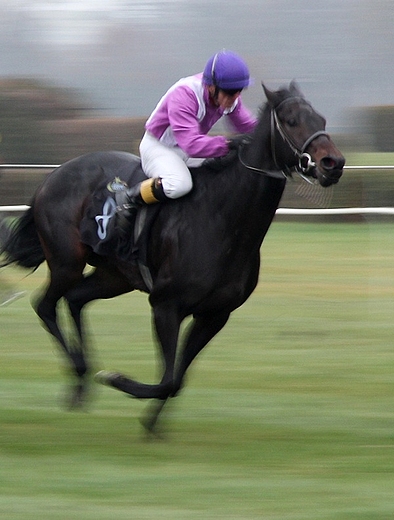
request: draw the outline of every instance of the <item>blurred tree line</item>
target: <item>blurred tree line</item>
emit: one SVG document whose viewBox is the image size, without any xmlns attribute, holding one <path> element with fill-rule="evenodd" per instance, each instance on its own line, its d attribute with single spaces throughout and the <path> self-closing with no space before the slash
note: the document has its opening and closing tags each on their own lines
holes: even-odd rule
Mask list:
<svg viewBox="0 0 394 520">
<path fill-rule="evenodd" d="M 383 105 L 379 106 L 373 106 L 352 108 L 349 112 L 349 134 L 345 139 L 353 151 L 366 152 L 380 152 L 385 153 L 390 152 L 394 152 L 394 106 L 388 105 Z"/>
<path fill-rule="evenodd" d="M 0 79 L 0 157 L 4 163 L 48 163 L 57 164 L 90 151 L 115 149 L 137 153 L 138 144 L 143 134 L 145 119 L 93 117 L 93 109 L 80 93 L 74 90 L 56 87 L 36 79 Z"/>
<path fill-rule="evenodd" d="M 138 153 L 138 145 L 144 130 L 145 118 L 114 118 L 97 116 L 98 112 L 80 92 L 70 89 L 54 87 L 48 82 L 27 78 L 0 79 L 0 158 L 6 163 L 61 163 L 69 159 L 90 151 L 115 149 Z M 349 135 L 343 136 L 344 146 L 371 151 L 394 152 L 394 106 L 355 108 L 352 115 Z M 336 136 L 339 145 L 343 146 L 340 136 Z"/>
</svg>

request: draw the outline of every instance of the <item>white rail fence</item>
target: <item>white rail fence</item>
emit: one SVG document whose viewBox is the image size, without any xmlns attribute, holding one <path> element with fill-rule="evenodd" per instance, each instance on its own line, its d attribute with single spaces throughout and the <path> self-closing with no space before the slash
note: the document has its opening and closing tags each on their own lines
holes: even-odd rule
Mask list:
<svg viewBox="0 0 394 520">
<path fill-rule="evenodd" d="M 385 215 L 394 215 L 394 207 L 347 207 L 343 208 L 317 209 L 278 208 L 276 213 L 280 215 L 342 215 L 368 214 Z M 0 164 L 0 169 L 47 169 L 52 170 L 61 165 L 33 164 Z M 353 165 L 355 166 L 345 166 L 344 170 L 394 170 L 394 165 L 388 165 L 377 166 L 372 165 L 362 166 Z M 7 206 L 0 206 L 0 211 L 5 212 L 22 212 L 30 207 L 27 205 L 9 205 Z"/>
</svg>

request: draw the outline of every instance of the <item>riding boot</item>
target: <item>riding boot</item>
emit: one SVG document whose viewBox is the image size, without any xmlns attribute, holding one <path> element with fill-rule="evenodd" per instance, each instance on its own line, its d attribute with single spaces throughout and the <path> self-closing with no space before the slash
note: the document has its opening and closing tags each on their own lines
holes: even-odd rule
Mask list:
<svg viewBox="0 0 394 520">
<path fill-rule="evenodd" d="M 128 189 L 120 191 L 116 193 L 116 213 L 118 226 L 126 232 L 134 222 L 138 208 L 146 204 L 147 205 L 153 204 L 166 199 L 161 182 L 161 178 L 156 178 L 154 179 L 147 179 Z"/>
</svg>

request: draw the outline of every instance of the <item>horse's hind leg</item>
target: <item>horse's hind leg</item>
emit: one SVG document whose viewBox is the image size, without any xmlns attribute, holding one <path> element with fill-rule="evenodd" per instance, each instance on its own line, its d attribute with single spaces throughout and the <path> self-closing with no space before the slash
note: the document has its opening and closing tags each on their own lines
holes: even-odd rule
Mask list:
<svg viewBox="0 0 394 520">
<path fill-rule="evenodd" d="M 82 278 L 80 282 L 69 290 L 64 296 L 67 301 L 72 319 L 73 319 L 78 336 L 80 354 L 87 363 L 87 344 L 83 322 L 83 317 L 82 312 L 85 305 L 93 300 L 110 298 L 132 291 L 134 288 L 122 273 L 115 268 L 105 267 L 97 267 L 88 275 Z M 81 379 L 79 384 L 76 385 L 73 398 L 76 403 L 83 400 L 87 388 L 86 381 Z"/>
<path fill-rule="evenodd" d="M 80 283 L 67 292 L 65 296 L 80 339 L 81 344 L 85 344 L 85 336 L 82 318 L 82 311 L 84 306 L 91 301 L 98 299 L 108 299 L 132 291 L 134 288 L 122 273 L 116 269 L 97 267 L 88 275 L 83 278 Z"/>
<path fill-rule="evenodd" d="M 83 350 L 80 345 L 76 346 L 70 346 L 66 340 L 59 326 L 57 311 L 58 302 L 64 295 L 70 287 L 82 279 L 82 268 L 76 271 L 65 268 L 56 268 L 52 266 L 49 284 L 44 294 L 35 305 L 36 312 L 42 321 L 44 326 L 53 337 L 57 340 L 69 361 L 74 372 L 81 382 L 88 370 Z"/>
<path fill-rule="evenodd" d="M 67 226 L 61 221 L 58 213 L 49 216 L 45 214 L 36 215 L 36 226 L 42 242 L 50 273 L 50 281 L 44 294 L 34 305 L 36 311 L 46 329 L 59 343 L 77 379 L 75 395 L 82 393 L 85 383 L 85 376 L 88 371 L 88 366 L 85 358 L 83 345 L 77 340 L 74 345 L 70 345 L 59 326 L 57 308 L 59 301 L 69 289 L 83 280 L 83 271 L 86 264 L 86 248 L 80 243 L 77 228 L 71 224 Z M 79 404 L 76 396 L 70 404 Z"/>
</svg>

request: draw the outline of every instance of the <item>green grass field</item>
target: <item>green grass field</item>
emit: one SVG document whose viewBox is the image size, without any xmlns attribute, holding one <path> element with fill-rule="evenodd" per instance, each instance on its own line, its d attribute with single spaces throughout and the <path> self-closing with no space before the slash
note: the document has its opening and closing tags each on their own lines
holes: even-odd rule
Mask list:
<svg viewBox="0 0 394 520">
<path fill-rule="evenodd" d="M 362 223 L 315 224 L 275 222 L 263 244 L 261 282 L 249 301 L 234 314 L 229 324 L 203 352 L 190 371 L 185 391 L 169 407 L 163 423 L 166 434 L 162 440 L 148 440 L 143 436 L 138 420 L 147 405 L 108 388 L 93 386 L 88 412 L 66 412 L 62 405 L 67 379 L 62 359 L 31 308 L 29 300 L 46 275 L 44 267 L 26 279 L 21 271 L 7 269 L 2 275 L 30 295 L 0 309 L 2 337 L 1 360 L 0 517 L 9 520 L 103 520 L 150 519 L 205 520 L 215 519 L 254 520 L 390 520 L 394 518 L 394 247 L 392 223 L 378 223 L 370 219 Z M 95 369 L 118 369 L 146 382 L 157 380 L 156 350 L 151 338 L 149 306 L 145 295 L 134 293 L 110 301 L 91 304 L 88 315 Z"/>
</svg>

